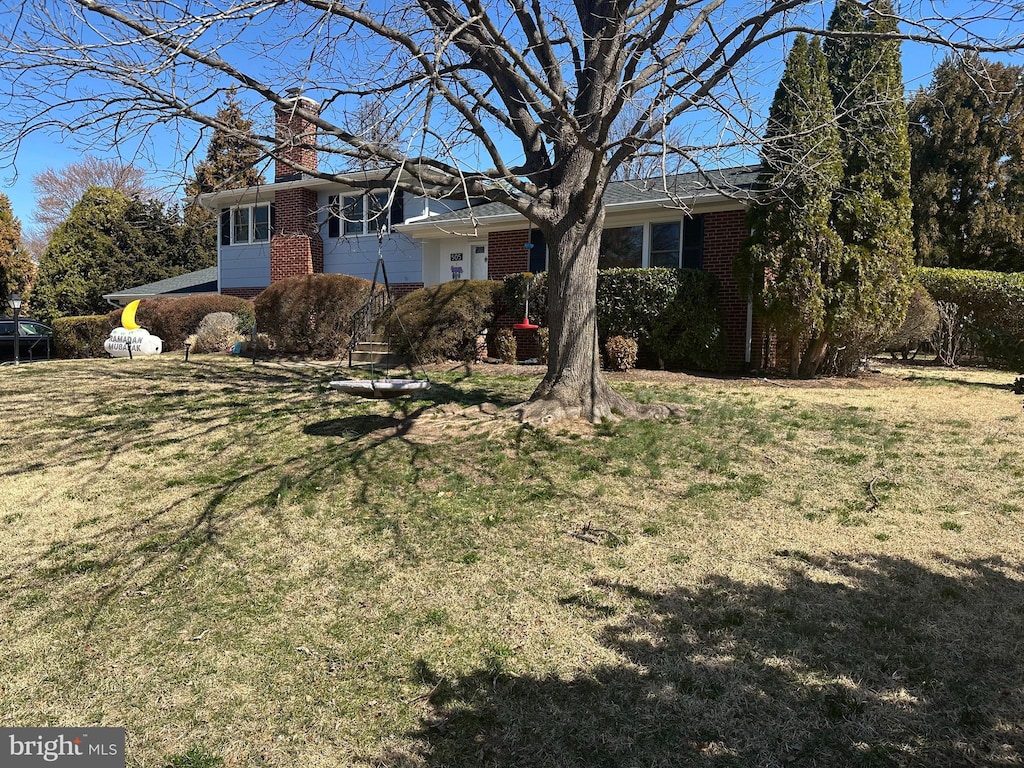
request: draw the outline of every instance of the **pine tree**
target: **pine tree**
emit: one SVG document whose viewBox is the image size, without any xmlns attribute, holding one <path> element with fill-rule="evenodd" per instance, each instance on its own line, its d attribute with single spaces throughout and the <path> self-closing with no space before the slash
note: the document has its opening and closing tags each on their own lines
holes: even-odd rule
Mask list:
<svg viewBox="0 0 1024 768">
<path fill-rule="evenodd" d="M 930 87 L 915 94 L 909 107 L 914 230 L 919 261 L 927 265 L 1007 271 L 1024 271 L 1024 68 L 984 60 L 978 55 L 946 59 L 935 71 Z"/>
<path fill-rule="evenodd" d="M 189 233 L 176 209 L 167 209 L 157 201 L 139 201 L 110 188 L 92 187 L 72 209 L 66 221 L 57 228 L 40 260 L 38 274 L 31 295 L 34 312 L 47 319 L 70 315 L 101 313 L 109 308 L 102 295 L 173 276 L 198 268 L 195 250 L 189 240 Z"/>
<path fill-rule="evenodd" d="M 823 46 L 829 69 L 829 81 L 837 115 L 844 168 L 843 180 L 833 201 L 832 223 L 845 245 L 841 275 L 842 295 L 837 296 L 835 339 L 845 347 L 846 355 L 839 368 L 848 368 L 872 342 L 891 331 L 902 321 L 909 297 L 913 252 L 911 232 L 910 155 L 899 40 L 873 36 L 897 32 L 896 18 L 889 0 L 874 0 L 865 11 L 857 0 L 839 0 L 828 25 L 831 32 L 871 33 L 865 36 L 829 38 Z"/>
<path fill-rule="evenodd" d="M 205 193 L 228 189 L 243 188 L 265 184 L 266 180 L 257 167 L 262 156 L 260 150 L 246 139 L 253 135 L 253 122 L 245 118 L 240 104 L 233 93 L 229 93 L 223 106 L 219 108 L 216 117 L 219 126 L 214 130 L 207 148 L 206 159 L 196 165 L 194 178 L 186 185 L 186 193 L 190 198 Z M 192 202 L 185 207 L 185 224 L 194 231 L 195 247 L 200 257 L 200 268 L 215 265 L 216 258 L 217 216 Z"/>
<path fill-rule="evenodd" d="M 765 275 L 759 305 L 768 324 L 789 343 L 791 375 L 811 376 L 817 371 L 833 331 L 834 296 L 843 244 L 830 226 L 832 198 L 843 172 L 826 65 L 818 41 L 798 35 L 788 56 L 784 74 L 775 93 L 762 150 L 761 201 L 750 208 L 747 220 L 752 234 L 737 262 L 737 277 L 742 285 L 750 285 L 754 275 Z"/>
<path fill-rule="evenodd" d="M 21 225 L 19 220 L 14 216 L 9 199 L 6 195 L 0 192 L 0 292 L 0 303 L 6 304 L 7 297 L 14 291 L 23 292 L 30 283 L 34 273 L 34 266 L 28 253 L 23 247 L 21 241 Z"/>
</svg>

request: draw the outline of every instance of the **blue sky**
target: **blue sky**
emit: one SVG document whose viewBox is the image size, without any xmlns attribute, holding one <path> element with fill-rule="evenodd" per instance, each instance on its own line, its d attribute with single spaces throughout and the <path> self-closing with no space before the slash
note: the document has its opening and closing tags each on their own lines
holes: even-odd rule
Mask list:
<svg viewBox="0 0 1024 768">
<path fill-rule="evenodd" d="M 198 132 L 194 126 L 184 123 L 176 125 L 154 128 L 145 137 L 119 141 L 117 153 L 103 148 L 91 149 L 92 154 L 102 157 L 111 157 L 116 154 L 146 171 L 153 186 L 179 198 L 183 192 L 180 184 L 191 173 L 183 158 L 196 143 Z M 0 187 L 10 198 L 15 215 L 19 217 L 25 230 L 33 227 L 34 198 L 31 180 L 34 175 L 47 168 L 59 168 L 79 158 L 83 152 L 91 150 L 76 137 L 38 132 L 23 140 L 14 168 L 3 168 L 0 172 Z M 903 50 L 905 82 L 908 92 L 930 83 L 932 71 L 943 53 L 916 45 L 905 44 Z M 770 63 L 756 95 L 764 105 L 769 102 L 781 72 L 784 52 L 779 48 L 775 62 Z M 204 148 L 200 147 L 200 159 Z"/>
</svg>

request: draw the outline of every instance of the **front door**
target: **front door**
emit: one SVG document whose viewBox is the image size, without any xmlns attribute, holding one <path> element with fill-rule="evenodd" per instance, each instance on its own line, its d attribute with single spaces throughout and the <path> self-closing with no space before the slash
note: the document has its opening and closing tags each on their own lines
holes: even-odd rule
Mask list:
<svg viewBox="0 0 1024 768">
<path fill-rule="evenodd" d="M 471 255 L 471 278 L 475 280 L 484 280 L 488 279 L 488 270 L 487 247 L 486 243 L 475 243 L 470 245 Z"/>
</svg>

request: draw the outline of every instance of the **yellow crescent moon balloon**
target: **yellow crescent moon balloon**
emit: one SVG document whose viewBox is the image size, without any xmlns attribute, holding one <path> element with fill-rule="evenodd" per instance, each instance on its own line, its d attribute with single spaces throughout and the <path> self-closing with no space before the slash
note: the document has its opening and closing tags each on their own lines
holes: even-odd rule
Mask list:
<svg viewBox="0 0 1024 768">
<path fill-rule="evenodd" d="M 124 307 L 121 318 L 121 326 L 127 330 L 135 330 L 140 327 L 135 319 L 135 315 L 141 300 L 134 300 Z"/>
</svg>

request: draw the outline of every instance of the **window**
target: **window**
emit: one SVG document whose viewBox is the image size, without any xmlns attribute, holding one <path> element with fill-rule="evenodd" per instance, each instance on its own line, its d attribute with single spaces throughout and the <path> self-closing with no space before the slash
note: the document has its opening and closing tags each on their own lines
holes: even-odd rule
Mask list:
<svg viewBox="0 0 1024 768">
<path fill-rule="evenodd" d="M 679 267 L 680 260 L 681 223 L 677 222 L 655 223 L 651 225 L 651 240 L 650 267 Z"/>
<path fill-rule="evenodd" d="M 604 269 L 617 267 L 624 268 L 638 268 L 642 266 L 644 229 L 642 225 L 605 229 L 602 233 L 598 269 Z"/>
<path fill-rule="evenodd" d="M 703 263 L 704 219 L 700 214 L 669 222 L 653 222 L 648 224 L 606 229 L 602 233 L 599 269 L 618 267 L 625 268 L 657 267 L 702 269 Z M 645 238 L 649 233 L 649 239 L 645 243 Z"/>
<path fill-rule="evenodd" d="M 228 209 L 222 209 L 220 221 L 221 235 L 220 241 L 222 245 L 233 245 L 268 242 L 271 236 L 272 224 L 272 203 L 253 205 L 239 206 Z"/>
<path fill-rule="evenodd" d="M 397 195 L 391 209 L 387 208 L 389 193 L 381 192 L 356 195 L 329 195 L 328 237 L 333 238 L 341 237 L 343 232 L 345 236 L 375 233 L 389 224 L 402 221 L 401 193 Z"/>
</svg>

